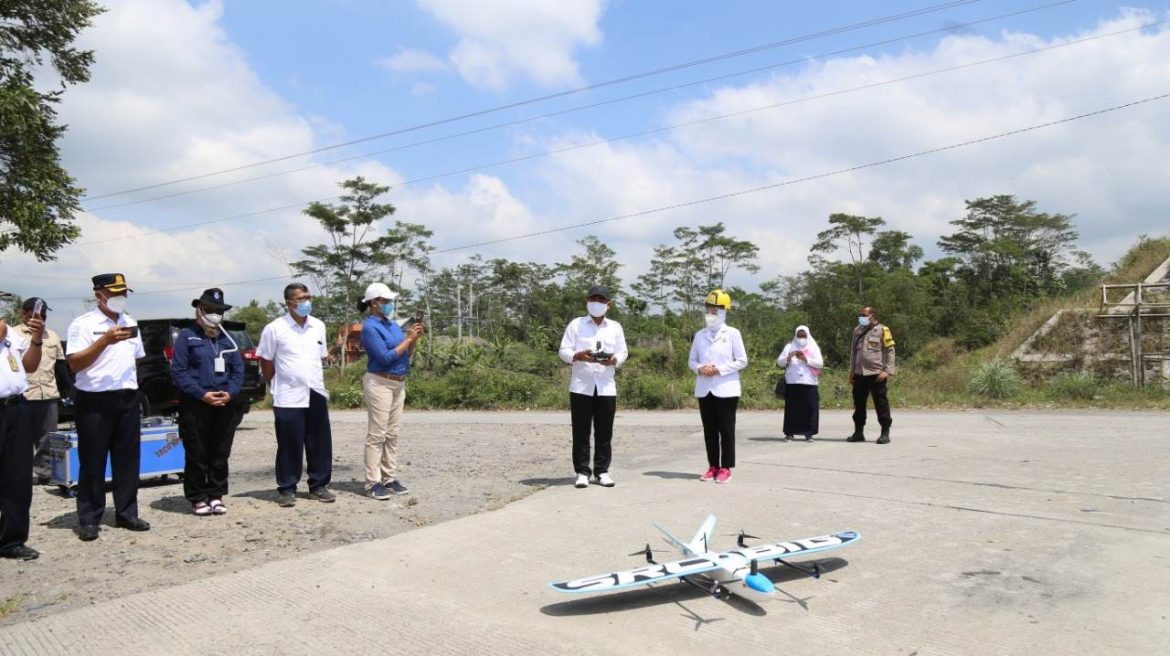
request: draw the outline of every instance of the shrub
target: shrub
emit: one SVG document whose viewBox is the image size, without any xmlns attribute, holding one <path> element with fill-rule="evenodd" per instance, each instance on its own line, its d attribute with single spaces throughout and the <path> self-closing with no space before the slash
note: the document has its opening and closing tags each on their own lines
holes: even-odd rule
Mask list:
<svg viewBox="0 0 1170 656">
<path fill-rule="evenodd" d="M 1096 395 L 1100 386 L 1098 379 L 1092 374 L 1088 372 L 1079 372 L 1075 373 L 1064 373 L 1052 379 L 1048 385 L 1050 393 L 1055 397 L 1060 399 L 1081 400 L 1092 400 Z"/>
<path fill-rule="evenodd" d="M 968 383 L 968 392 L 976 396 L 993 399 L 1004 399 L 1016 396 L 1022 389 L 1022 380 L 1019 374 L 1009 361 L 999 359 L 995 359 L 975 365 Z"/>
</svg>

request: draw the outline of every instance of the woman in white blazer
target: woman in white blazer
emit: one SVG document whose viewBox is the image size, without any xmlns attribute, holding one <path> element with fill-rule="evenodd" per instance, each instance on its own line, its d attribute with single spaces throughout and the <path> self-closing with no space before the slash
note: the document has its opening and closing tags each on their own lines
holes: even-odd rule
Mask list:
<svg viewBox="0 0 1170 656">
<path fill-rule="evenodd" d="M 735 428 L 736 412 L 741 391 L 739 372 L 747 367 L 748 359 L 740 331 L 726 324 L 726 316 L 731 307 L 731 297 L 722 290 L 717 289 L 708 294 L 705 302 L 706 312 L 704 316 L 706 326 L 694 335 L 689 357 L 689 368 L 696 373 L 695 395 L 698 400 L 709 467 L 699 480 L 725 483 L 730 480 L 731 470 L 735 465 Z"/>
</svg>

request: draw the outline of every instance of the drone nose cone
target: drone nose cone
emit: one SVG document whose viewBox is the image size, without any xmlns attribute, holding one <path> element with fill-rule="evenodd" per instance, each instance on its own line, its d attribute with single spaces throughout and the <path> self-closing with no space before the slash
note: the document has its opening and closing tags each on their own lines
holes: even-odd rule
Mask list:
<svg viewBox="0 0 1170 656">
<path fill-rule="evenodd" d="M 772 594 L 775 590 L 773 583 L 765 575 L 758 573 L 753 574 L 749 574 L 744 580 L 747 587 L 756 592 L 763 594 Z"/>
</svg>

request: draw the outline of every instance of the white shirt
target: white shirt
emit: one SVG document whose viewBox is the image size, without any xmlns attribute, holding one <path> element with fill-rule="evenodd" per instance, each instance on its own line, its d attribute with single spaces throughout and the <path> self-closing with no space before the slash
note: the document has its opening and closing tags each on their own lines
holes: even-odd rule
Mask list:
<svg viewBox="0 0 1170 656">
<path fill-rule="evenodd" d="M 328 393 L 325 389 L 322 361 L 328 354 L 328 348 L 325 324 L 313 316 L 307 317 L 303 326 L 297 324 L 289 313 L 271 322 L 264 328 L 256 351 L 258 356 L 273 363 L 275 371 L 270 385 L 274 407 L 295 408 L 306 408 L 310 406 L 310 392 L 315 391 L 328 399 Z"/>
<path fill-rule="evenodd" d="M 75 388 L 88 392 L 102 392 L 132 389 L 138 389 L 136 359 L 144 357 L 145 353 L 141 335 L 107 346 L 90 367 L 75 373 Z M 68 328 L 66 351 L 67 356 L 83 351 L 94 343 L 111 328 L 138 326 L 136 320 L 124 313 L 115 321 L 110 319 L 97 308 L 74 319 Z"/>
<path fill-rule="evenodd" d="M 30 346 L 25 338 L 14 331 L 10 327 L 6 339 L 0 342 L 0 399 L 23 394 L 28 388 L 27 376 L 23 366 L 22 358 Z"/>
<path fill-rule="evenodd" d="M 779 366 L 786 367 L 785 380 L 787 384 L 818 385 L 819 375 L 814 373 L 812 369 L 822 369 L 824 365 L 821 350 L 807 347 L 803 349 L 791 342 L 784 347 L 777 360 Z M 803 351 L 808 362 L 793 357 L 790 363 L 787 356 L 794 351 Z"/>
<path fill-rule="evenodd" d="M 703 328 L 696 333 L 692 342 L 689 358 L 689 368 L 697 374 L 700 366 L 710 364 L 717 366 L 719 375 L 714 376 L 697 375 L 695 388 L 695 397 L 702 398 L 710 393 L 717 397 L 726 398 L 742 396 L 739 372 L 748 365 L 748 359 L 740 331 L 724 324 L 714 331 L 708 328 Z"/>
<path fill-rule="evenodd" d="M 564 333 L 558 353 L 563 361 L 572 364 L 572 371 L 569 388 L 572 393 L 601 396 L 616 396 L 615 370 L 628 358 L 628 350 L 621 325 L 616 320 L 604 319 L 598 325 L 591 316 L 584 316 L 576 319 L 569 323 Z M 616 365 L 612 367 L 593 362 L 573 361 L 573 356 L 580 351 L 596 352 L 600 341 L 601 351 L 614 354 Z"/>
</svg>

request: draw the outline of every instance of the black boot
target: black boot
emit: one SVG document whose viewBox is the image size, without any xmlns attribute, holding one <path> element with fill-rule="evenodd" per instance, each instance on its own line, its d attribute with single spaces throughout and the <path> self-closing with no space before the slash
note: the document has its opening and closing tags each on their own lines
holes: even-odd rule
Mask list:
<svg viewBox="0 0 1170 656">
<path fill-rule="evenodd" d="M 866 441 L 864 434 L 864 430 L 863 426 L 855 425 L 855 430 L 853 434 L 846 439 L 847 442 L 862 442 Z"/>
<path fill-rule="evenodd" d="M 882 427 L 880 436 L 876 441 L 877 444 L 887 444 L 890 442 L 889 427 Z"/>
</svg>

